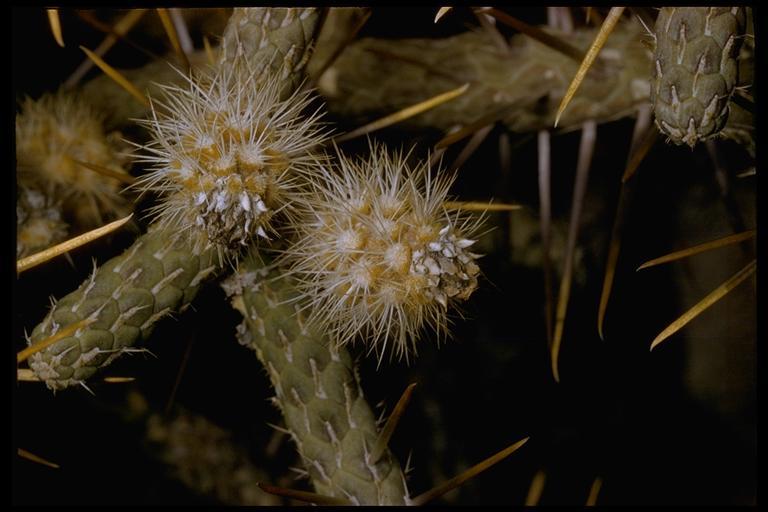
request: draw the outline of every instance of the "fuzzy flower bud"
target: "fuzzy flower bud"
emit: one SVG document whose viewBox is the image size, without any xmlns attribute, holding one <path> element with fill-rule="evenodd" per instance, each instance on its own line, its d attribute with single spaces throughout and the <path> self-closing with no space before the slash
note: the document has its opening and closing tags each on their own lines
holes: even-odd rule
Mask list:
<svg viewBox="0 0 768 512">
<path fill-rule="evenodd" d="M 91 228 L 101 225 L 105 217 L 121 216 L 127 214 L 127 202 L 119 193 L 121 186 L 119 181 L 111 177 L 104 176 L 84 166 L 80 162 L 91 164 L 121 174 L 126 174 L 125 168 L 126 159 L 117 133 L 106 134 L 103 122 L 103 116 L 91 107 L 82 96 L 60 91 L 55 94 L 46 94 L 37 100 L 25 98 L 15 122 L 17 168 L 19 182 L 25 185 L 40 188 L 48 195 L 62 198 L 64 211 L 82 228 Z"/>
<path fill-rule="evenodd" d="M 234 250 L 257 238 L 268 239 L 273 229 L 271 222 L 277 212 L 290 214 L 299 195 L 297 178 L 318 168 L 318 159 L 309 151 L 323 141 L 326 135 L 318 123 L 319 111 L 305 117 L 300 114 L 313 99 L 309 92 L 296 92 L 285 100 L 280 99 L 281 81 L 278 75 L 251 73 L 246 61 L 236 66 L 223 66 L 202 77 L 188 79 L 185 86 L 164 86 L 164 100 L 159 109 L 153 105 L 152 119 L 143 122 L 153 135 L 142 160 L 151 164 L 151 171 L 139 180 L 137 187 L 159 193 L 162 199 L 152 212 L 161 225 L 185 232 L 199 248 L 214 244 L 221 250 Z"/>
<path fill-rule="evenodd" d="M 373 145 L 368 158 L 355 161 L 340 154 L 338 171 L 314 183 L 315 189 L 301 222 L 297 223 L 297 241 L 281 256 L 298 278 L 298 285 L 312 310 L 310 320 L 319 323 L 338 343 L 344 344 L 361 336 L 381 358 L 389 345 L 392 353 L 401 358 L 415 352 L 419 335 L 423 327 L 429 326 L 437 330 L 439 335 L 447 332 L 449 306 L 467 299 L 476 288 L 480 270 L 474 261 L 480 256 L 469 251 L 481 219 L 474 219 L 459 211 L 448 212 L 443 205 L 453 178 L 433 178 L 427 163 L 422 162 L 412 169 L 406 162 L 408 155 L 390 154 L 382 147 Z"/>
</svg>

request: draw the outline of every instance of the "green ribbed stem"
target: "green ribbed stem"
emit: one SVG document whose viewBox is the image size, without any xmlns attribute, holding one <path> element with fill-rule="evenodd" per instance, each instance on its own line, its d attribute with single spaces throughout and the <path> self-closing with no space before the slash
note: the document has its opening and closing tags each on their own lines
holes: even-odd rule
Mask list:
<svg viewBox="0 0 768 512">
<path fill-rule="evenodd" d="M 521 133 L 552 128 L 558 106 L 580 63 L 520 33 L 509 39 L 510 52 L 503 51 L 489 34 L 483 31 L 474 31 L 443 39 L 361 39 L 348 46 L 318 82 L 319 91 L 326 99 L 330 112 L 360 123 L 385 115 L 469 83 L 468 91 L 455 99 L 403 122 L 409 126 L 437 128 L 444 131 L 458 124 L 463 125 L 497 113 L 511 130 Z M 600 58 L 601 70 L 590 71 L 560 121 L 559 127 L 576 128 L 589 119 L 604 122 L 633 114 L 638 106 L 648 101 L 651 63 L 650 53 L 642 44 L 643 29 L 638 22 L 630 21 L 619 25 L 608 40 Z M 585 52 L 594 38 L 595 29 L 580 29 L 569 35 L 544 27 L 547 31 Z"/>
<path fill-rule="evenodd" d="M 388 449 L 377 463 L 369 457 L 378 436 L 374 415 L 364 397 L 358 381 L 352 359 L 346 349 L 330 347 L 322 336 L 303 323 L 303 315 L 295 310 L 295 292 L 287 277 L 268 276 L 260 270 L 263 266 L 250 258 L 241 262 L 239 271 L 222 285 L 232 299 L 233 306 L 244 315 L 245 320 L 238 328 L 239 342 L 253 350 L 266 369 L 276 393 L 273 401 L 282 411 L 286 426 L 304 462 L 316 491 L 323 495 L 344 498 L 358 505 L 402 505 L 408 503 L 407 490 L 399 463 Z"/>
<path fill-rule="evenodd" d="M 692 147 L 700 141 L 715 137 L 725 127 L 729 112 L 729 100 L 738 81 L 738 57 L 746 25 L 745 9 L 741 7 L 665 7 L 660 10 L 655 26 L 656 40 L 651 101 L 654 107 L 657 127 L 676 144 L 687 144 Z"/>
<path fill-rule="evenodd" d="M 319 8 L 235 8 L 223 36 L 221 46 L 221 63 L 225 65 L 239 62 L 240 57 L 244 56 L 257 75 L 267 70 L 272 73 L 280 73 L 285 83 L 285 93 L 288 97 L 299 85 L 304 77 L 304 70 L 311 53 L 311 43 L 315 35 L 319 19 Z"/>
<path fill-rule="evenodd" d="M 80 384 L 132 347 L 149 336 L 156 322 L 171 313 L 184 310 L 197 294 L 201 282 L 218 268 L 213 252 L 194 253 L 180 234 L 161 231 L 153 231 L 141 237 L 123 254 L 112 259 L 95 271 L 77 290 L 58 301 L 42 322 L 35 327 L 30 338 L 31 345 L 47 339 L 66 326 L 92 318 L 94 322 L 30 357 L 29 362 L 30 368 L 52 391 Z"/>
</svg>

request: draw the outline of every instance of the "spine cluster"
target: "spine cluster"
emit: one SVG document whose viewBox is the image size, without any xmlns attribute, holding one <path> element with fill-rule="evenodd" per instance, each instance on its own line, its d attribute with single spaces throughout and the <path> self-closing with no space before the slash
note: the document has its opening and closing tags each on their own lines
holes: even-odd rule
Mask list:
<svg viewBox="0 0 768 512">
<path fill-rule="evenodd" d="M 319 113 L 301 116 L 313 98 L 307 92 L 295 93 L 285 100 L 280 100 L 281 80 L 270 73 L 259 75 L 253 74 L 245 61 L 239 65 L 222 66 L 215 72 L 197 79 L 189 79 L 185 87 L 165 86 L 165 99 L 144 124 L 153 136 L 142 159 L 152 165 L 151 171 L 138 181 L 139 188 L 156 192 L 163 196 L 154 210 L 158 224 L 186 233 L 198 247 L 214 245 L 224 250 L 234 250 L 256 238 L 270 238 L 273 217 L 280 211 L 289 215 L 300 196 L 298 179 L 304 174 L 317 172 L 320 160 L 310 151 L 324 140 L 325 135 L 318 122 Z"/>
<path fill-rule="evenodd" d="M 389 154 L 383 147 L 373 145 L 367 158 L 356 161 L 339 154 L 337 171 L 314 183 L 313 198 L 297 226 L 296 242 L 283 253 L 283 259 L 298 278 L 298 285 L 312 309 L 311 320 L 320 323 L 341 345 L 362 336 L 377 354 L 383 355 L 390 341 L 393 354 L 403 357 L 414 351 L 422 326 L 430 325 L 441 334 L 446 333 L 448 306 L 468 298 L 476 288 L 479 269 L 475 261 L 479 256 L 469 251 L 480 222 L 458 211 L 448 212 L 443 205 L 453 179 L 433 178 L 426 162 L 411 169 L 402 153 Z"/>
</svg>

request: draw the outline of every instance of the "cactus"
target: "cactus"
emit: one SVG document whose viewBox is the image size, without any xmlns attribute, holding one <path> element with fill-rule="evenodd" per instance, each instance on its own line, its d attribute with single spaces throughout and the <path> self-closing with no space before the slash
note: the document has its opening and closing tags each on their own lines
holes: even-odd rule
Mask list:
<svg viewBox="0 0 768 512">
<path fill-rule="evenodd" d="M 156 230 L 141 237 L 121 255 L 111 259 L 97 270 L 75 291 L 57 301 L 43 321 L 34 328 L 28 342 L 31 346 L 52 336 L 65 327 L 84 320 L 92 320 L 91 324 L 62 339 L 31 356 L 29 366 L 50 389 L 57 390 L 80 384 L 125 352 L 129 351 L 139 341 L 148 337 L 157 321 L 173 312 L 185 309 L 196 295 L 202 281 L 216 270 L 215 253 L 211 250 L 195 253 L 178 233 Z"/>
<path fill-rule="evenodd" d="M 25 383 L 17 416 L 24 448 L 38 449 L 25 426 L 51 425 L 33 416 L 64 410 L 68 420 L 46 430 L 45 440 L 62 447 L 55 461 L 72 468 L 74 456 L 94 453 L 88 446 L 135 442 L 119 428 L 70 443 L 68 435 L 86 432 L 86 412 L 124 392 L 93 377 L 120 355 L 141 349 L 160 318 L 188 308 L 205 281 L 225 271 L 224 262 L 250 252 L 223 286 L 243 318 L 235 336 L 234 317 L 215 288 L 195 314 L 209 354 L 235 354 L 219 365 L 195 355 L 185 375 L 187 351 L 171 395 L 181 403 L 213 397 L 252 433 L 251 417 L 263 428 L 262 390 L 248 385 L 246 348 L 255 352 L 269 379 L 284 425 L 275 427 L 291 436 L 316 493 L 330 503 L 420 505 L 474 473 L 470 471 L 418 497 L 409 497 L 405 455 L 379 426 L 359 384 L 362 374 L 368 397 L 391 399 L 392 383 L 416 377 L 427 397 L 411 407 L 422 427 L 407 432 L 418 470 L 411 483 L 442 482 L 491 449 L 533 422 L 538 445 L 522 469 L 509 465 L 444 499 L 457 504 L 520 503 L 533 466 L 552 469 L 542 499 L 572 499 L 562 488 L 563 447 L 587 462 L 578 480 L 595 479 L 588 501 L 592 505 L 603 476 L 614 501 L 635 501 L 638 495 L 621 478 L 641 486 L 646 501 L 745 501 L 732 490 L 752 491 L 747 477 L 681 489 L 660 485 L 683 469 L 720 476 L 713 468 L 736 466 L 717 459 L 683 466 L 666 447 L 688 446 L 722 432 L 685 414 L 684 382 L 667 352 L 636 358 L 669 300 L 623 299 L 622 343 L 611 344 L 610 359 L 592 341 L 593 288 L 620 166 L 610 155 L 624 152 L 625 121 L 600 132 L 595 159 L 602 166 L 590 181 L 583 233 L 549 249 L 532 233 L 539 221 L 527 212 L 489 213 L 490 223 L 508 227 L 512 255 L 500 249 L 506 228 L 486 237 L 444 200 L 450 189 L 467 202 L 531 201 L 533 164 L 521 133 L 551 131 L 556 109 L 579 62 L 534 40 L 490 23 L 485 9 L 449 12 L 441 24 L 481 23 L 480 29 L 442 38 L 405 39 L 378 25 L 388 8 L 372 8 L 371 31 L 335 54 L 362 12 L 323 27 L 325 13 L 315 8 L 235 8 L 217 49 L 186 53 L 192 68 L 175 69 L 170 54 L 122 72 L 152 102 L 149 109 L 102 75 L 74 90 L 103 121 L 99 133 L 90 133 L 81 142 L 116 141 L 118 128 L 144 153 L 134 171 L 147 203 L 137 204 L 137 212 L 164 215 L 121 256 L 97 248 L 102 265 L 74 292 L 61 298 L 27 338 L 31 349 L 62 337 L 29 357 L 30 370 L 54 392 L 78 384 L 97 393 L 50 394 Z M 655 107 L 657 126 L 678 144 L 729 137 L 754 153 L 753 122 L 748 103 L 732 101 L 736 90 L 751 82 L 749 39 L 736 60 L 746 8 L 663 8 L 657 20 L 655 56 L 638 20 L 654 16 L 639 9 L 622 20 L 560 121 L 561 132 L 633 116 L 640 109 Z M 292 488 L 281 476 L 296 453 L 274 454 L 262 472 L 220 427 L 184 412 L 149 420 L 150 445 L 192 491 L 231 504 L 277 503 L 256 485 L 271 481 Z M 245 99 L 264 82 L 298 119 L 285 132 L 311 131 L 294 155 L 306 164 L 299 172 L 284 170 L 281 155 L 269 154 L 259 172 L 286 179 L 291 189 L 277 202 L 267 186 L 244 198 L 232 181 L 247 181 L 253 163 L 236 150 L 233 165 L 210 165 L 238 136 L 227 125 L 212 144 L 185 145 L 185 130 L 199 134 L 219 125 L 216 113 L 189 120 L 205 97 L 236 117 L 255 105 Z M 59 198 L 74 193 L 66 186 L 47 187 L 50 177 L 28 180 L 52 137 L 20 130 L 17 255 L 25 255 L 58 241 L 70 227 L 78 231 L 78 200 L 58 215 Z M 469 82 L 466 92 L 405 122 L 411 132 L 392 128 L 381 138 L 410 147 L 415 132 L 421 146 L 393 166 L 383 146 L 347 143 L 328 156 L 321 147 L 329 140 L 314 124 L 308 84 L 317 84 L 331 115 L 344 128 L 406 107 Z M 572 309 L 564 333 L 584 341 L 566 345 L 563 380 L 557 392 L 539 381 L 544 343 L 538 267 L 545 258 L 557 262 L 575 254 Z M 428 178 L 418 161 L 435 128 L 444 132 L 500 121 L 501 176 L 485 138 L 491 128 L 477 131 L 457 160 L 465 160 L 455 182 L 439 170 L 424 192 L 417 183 Z M 69 484 L 69 474 L 91 485 L 96 474 L 115 468 L 98 465 L 42 476 L 19 472 L 24 500 L 103 501 L 103 489 L 90 485 L 88 494 Z M 199 205 L 189 198 L 173 203 L 180 186 L 172 171 L 177 155 L 201 165 L 219 187 Z M 686 70 L 712 39 L 722 56 L 717 73 L 695 67 L 691 79 L 653 68 L 671 51 Z M 553 158 L 553 229 L 560 229 L 570 186 L 564 151 Z M 167 29 L 158 20 L 140 25 L 117 42 L 156 52 Z M 640 234 L 627 257 L 636 259 L 667 244 L 672 221 L 659 228 L 652 213 L 647 225 L 663 231 L 650 237 Z M 432 221 L 431 238 L 419 249 L 412 218 L 398 210 L 397 200 L 417 203 Z M 408 357 L 423 339 L 439 341 L 450 325 L 458 341 L 436 351 L 428 343 L 407 364 L 382 365 L 385 347 Z M 168 375 L 137 363 L 119 367 L 137 372 L 134 386 L 163 396 Z M 544 30 L 584 51 L 596 31 L 579 20 L 571 33 L 564 22 Z M 745 421 L 728 433 L 728 452 L 742 458 Z M 666 206 L 680 179 L 673 176 L 653 196 L 654 208 Z M 125 206 L 113 180 L 91 197 Z M 731 184 L 738 206 L 749 205 L 749 177 Z M 57 266 L 24 274 L 19 283 L 24 293 Z M 661 157 L 685 165 L 690 152 L 664 146 Z M 406 317 L 393 320 L 377 308 L 384 295 Z M 713 36 L 692 37 L 693 17 L 702 15 Z M 469 318 L 452 325 L 450 302 L 466 304 Z M 379 362 L 356 359 L 354 339 L 379 356 Z M 656 429 L 643 418 L 664 416 L 682 429 Z M 223 376 L 238 383 L 221 399 L 213 389 Z M 114 154 L 102 166 L 125 174 L 127 161 Z M 102 57 L 118 68 L 135 65 L 114 51 Z M 64 17 L 66 53 L 79 42 Z M 169 11 L 182 40 L 184 9 Z M 653 432 L 633 448 L 612 442 Z M 218 93 L 208 86 L 224 75 L 233 82 Z M 489 282 L 479 278 L 474 241 Z M 379 182 L 367 175 L 382 167 L 389 170 Z M 301 489 L 270 489 L 279 494 L 301 496 Z M 195 26 L 188 41 L 199 46 L 201 31 Z M 516 414 L 509 422 L 498 413 L 512 406 Z M 17 121 L 23 122 L 33 100 L 27 100 Z M 393 230 L 390 223 L 406 218 L 409 226 Z M 732 352 L 748 356 L 748 347 L 734 344 Z M 415 292 L 408 287 L 421 278 L 427 283 Z M 626 279 L 633 295 L 641 280 Z M 258 127 L 246 136 L 253 140 L 265 132 Z M 681 105 L 673 106 L 671 82 Z M 396 286 L 373 286 L 376 279 Z M 342 294 L 331 290 L 341 280 Z"/>
<path fill-rule="evenodd" d="M 654 69 L 651 100 L 654 106 L 657 127 L 676 144 L 686 144 L 692 147 L 699 142 L 717 136 L 725 126 L 728 116 L 730 98 L 738 81 L 738 68 L 737 59 L 745 31 L 745 7 L 665 7 L 660 10 L 656 23 L 655 40 Z"/>
<path fill-rule="evenodd" d="M 237 273 L 224 282 L 223 286 L 232 300 L 232 305 L 245 317 L 238 329 L 238 342 L 254 351 L 266 370 L 276 393 L 273 402 L 283 413 L 287 428 L 305 464 L 317 492 L 325 496 L 345 498 L 356 505 L 403 505 L 409 503 L 403 475 L 396 458 L 387 449 L 377 461 L 372 460 L 372 452 L 377 440 L 377 430 L 374 416 L 363 395 L 350 354 L 342 347 L 336 347 L 317 331 L 306 326 L 302 313 L 289 303 L 296 295 L 289 280 L 269 273 L 252 257 L 243 261 Z"/>
<path fill-rule="evenodd" d="M 69 227 L 62 219 L 60 199 L 52 198 L 36 187 L 20 185 L 18 190 L 16 211 L 17 219 L 17 235 L 16 252 L 17 258 L 22 258 L 43 250 L 65 239 Z"/>
</svg>

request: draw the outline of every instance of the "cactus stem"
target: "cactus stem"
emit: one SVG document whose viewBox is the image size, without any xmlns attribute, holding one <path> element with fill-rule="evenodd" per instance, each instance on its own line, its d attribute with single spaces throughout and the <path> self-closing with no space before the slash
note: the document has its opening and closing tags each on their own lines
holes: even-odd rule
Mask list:
<svg viewBox="0 0 768 512">
<path fill-rule="evenodd" d="M 556 128 L 562 114 L 570 102 L 597 56 L 615 27 L 624 11 L 625 7 L 612 7 L 607 16 L 575 75 L 564 96 L 561 102 L 556 115 L 554 126 Z"/>
<path fill-rule="evenodd" d="M 707 251 L 748 240 L 754 237 L 757 231 L 753 230 L 748 230 L 743 232 L 720 238 L 678 251 L 673 252 L 663 256 L 647 261 L 637 268 L 637 271 L 654 266 L 673 261 Z"/>
<path fill-rule="evenodd" d="M 28 347 L 17 353 L 17 364 L 23 362 L 32 355 L 54 344 L 61 339 L 71 336 L 78 330 L 87 326 L 96 321 L 97 317 L 93 316 L 71 324 L 60 330 L 55 334 L 44 340 Z"/>
<path fill-rule="evenodd" d="M 412 500 L 412 505 L 421 506 L 433 500 L 458 487 L 468 480 L 491 467 L 516 451 L 528 441 L 529 437 L 516 442 L 511 445 L 442 484 L 418 496 Z"/>
<path fill-rule="evenodd" d="M 624 183 L 632 177 L 635 173 L 640 164 L 644 159 L 657 141 L 659 132 L 655 127 L 650 126 L 646 132 L 642 140 L 636 149 L 632 154 L 628 162 L 621 181 Z"/>
<path fill-rule="evenodd" d="M 360 127 L 352 131 L 334 138 L 334 142 L 343 142 L 378 130 L 397 123 L 424 112 L 447 102 L 465 93 L 469 87 L 470 83 L 466 83 L 457 88 L 437 95 L 426 100 L 410 106 Z"/>
<path fill-rule="evenodd" d="M 321 505 L 332 505 L 349 506 L 354 504 L 345 498 L 331 497 L 311 492 L 297 490 L 273 486 L 262 482 L 256 483 L 260 489 L 270 494 L 294 499 L 310 503 Z"/>
<path fill-rule="evenodd" d="M 132 218 L 133 213 L 125 217 L 56 245 L 50 248 L 17 261 L 17 274 L 43 263 L 57 256 L 61 255 L 106 235 L 116 230 L 125 224 Z"/>
<path fill-rule="evenodd" d="M 47 9 L 48 20 L 54 37 L 58 45 L 63 48 L 65 46 L 63 38 L 60 20 L 58 12 L 58 9 Z"/>
<path fill-rule="evenodd" d="M 519 204 L 495 203 L 478 202 L 472 201 L 468 202 L 458 201 L 445 201 L 443 204 L 446 209 L 460 209 L 468 211 L 514 211 L 522 209 L 524 207 Z"/>
<path fill-rule="evenodd" d="M 119 85 L 122 87 L 138 101 L 148 108 L 150 107 L 150 100 L 142 93 L 123 75 L 93 52 L 83 46 L 79 46 L 93 62 L 108 76 Z"/>
<path fill-rule="evenodd" d="M 403 393 L 392 412 L 378 437 L 371 453 L 371 462 L 374 464 L 379 461 L 382 456 L 385 452 L 389 442 L 407 406 L 410 401 L 413 390 L 418 383 L 414 382 L 409 385 Z"/>
</svg>

